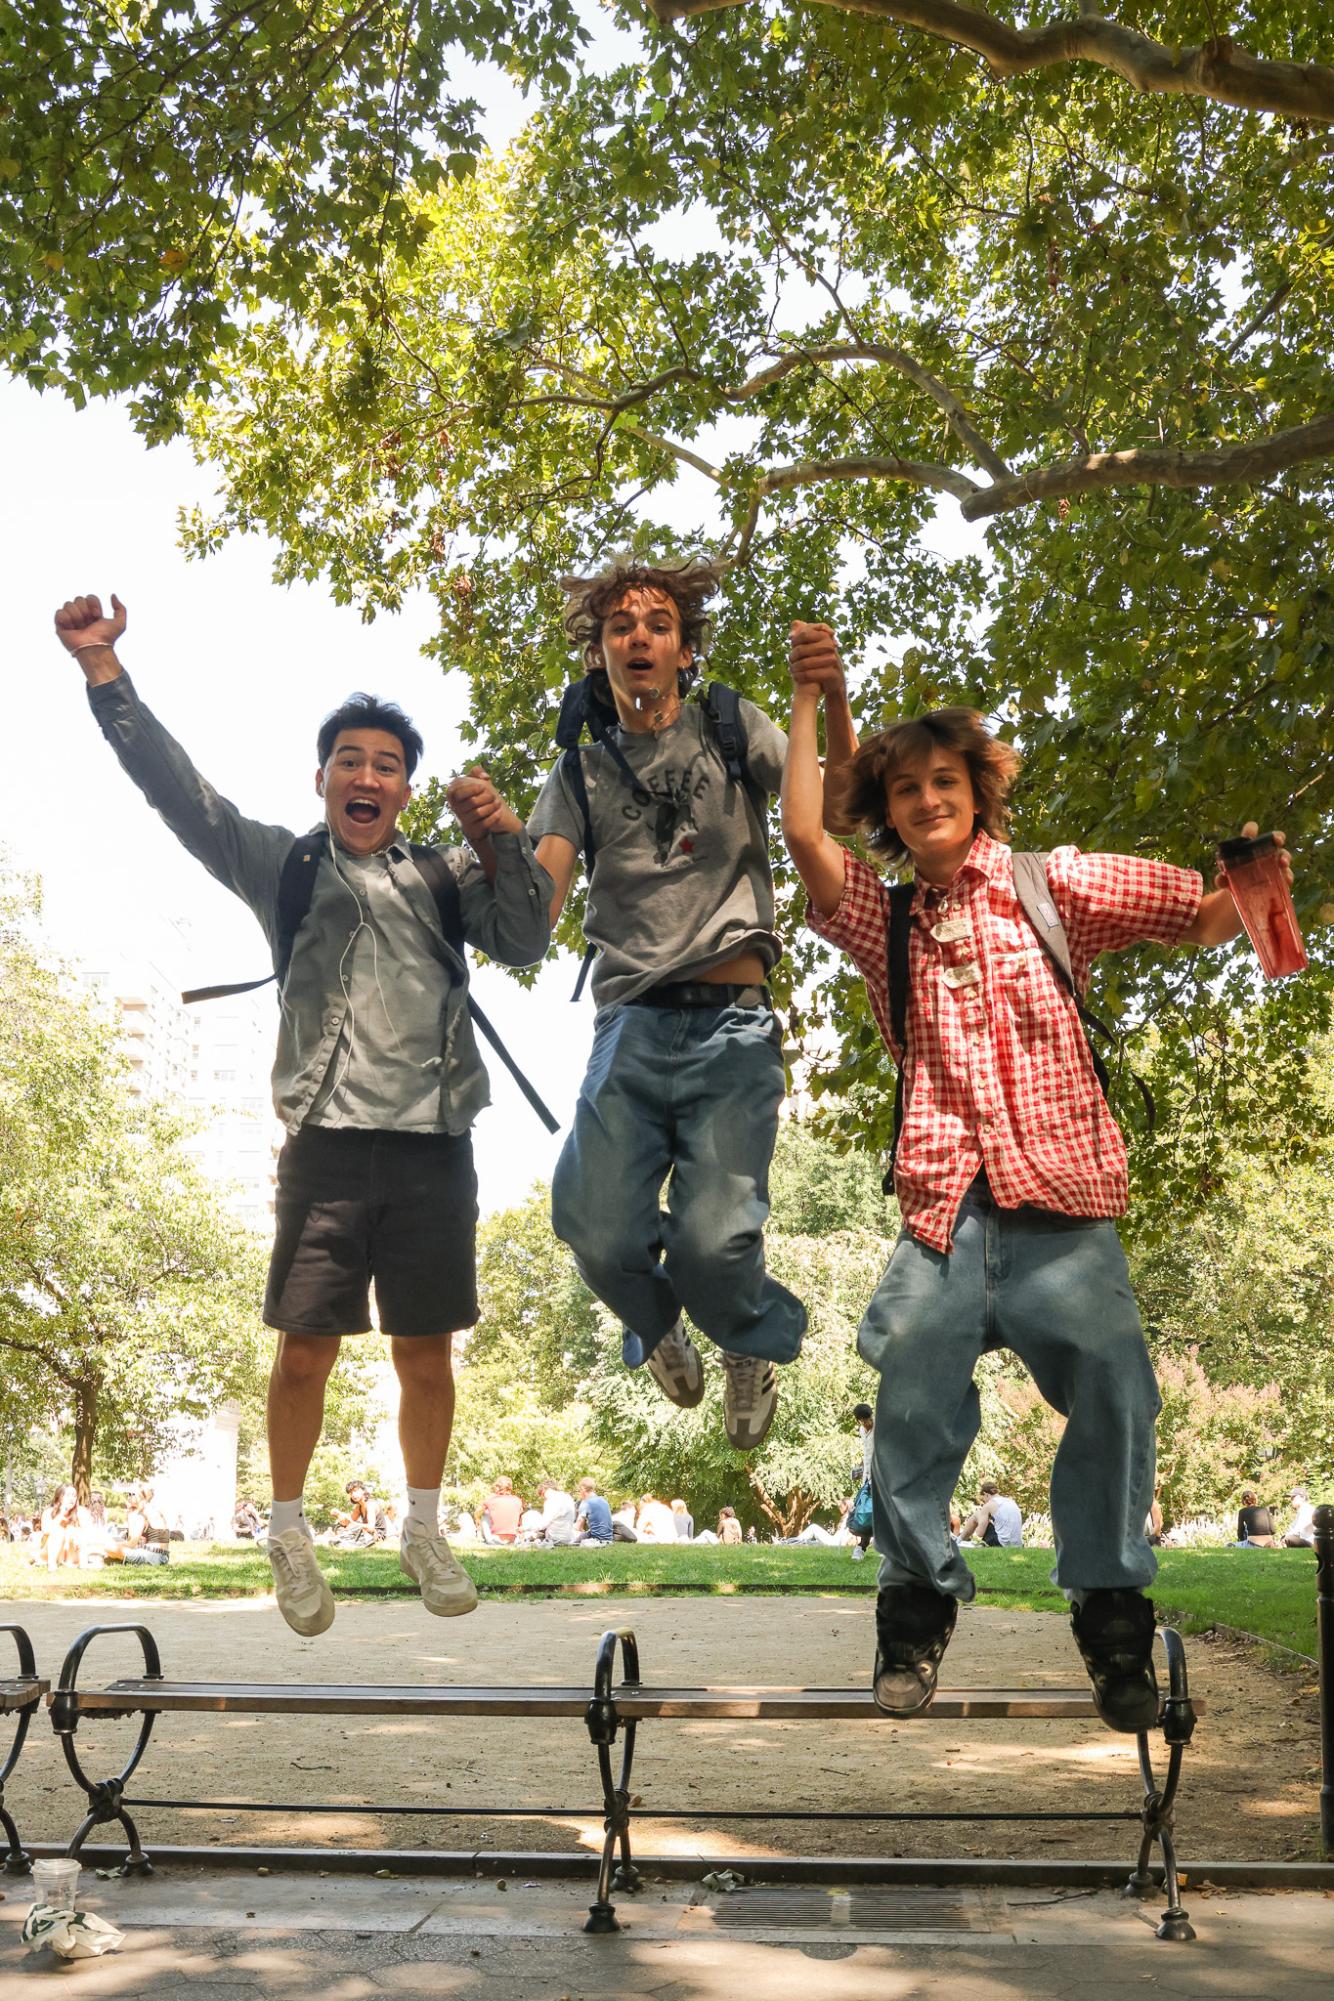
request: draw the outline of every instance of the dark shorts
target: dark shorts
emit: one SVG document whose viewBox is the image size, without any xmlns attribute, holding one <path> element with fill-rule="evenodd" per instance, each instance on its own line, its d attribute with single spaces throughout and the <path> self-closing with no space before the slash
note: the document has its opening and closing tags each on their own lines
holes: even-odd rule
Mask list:
<svg viewBox="0 0 1334 2001">
<path fill-rule="evenodd" d="M 370 1330 L 369 1285 L 374 1280 L 380 1328 L 387 1335 L 409 1337 L 448 1333 L 472 1326 L 477 1318 L 475 1240 L 478 1196 L 470 1136 L 306 1127 L 287 1140 L 278 1159 L 276 1232 L 263 1311 L 265 1323 L 282 1331 L 338 1336 Z"/>
</svg>

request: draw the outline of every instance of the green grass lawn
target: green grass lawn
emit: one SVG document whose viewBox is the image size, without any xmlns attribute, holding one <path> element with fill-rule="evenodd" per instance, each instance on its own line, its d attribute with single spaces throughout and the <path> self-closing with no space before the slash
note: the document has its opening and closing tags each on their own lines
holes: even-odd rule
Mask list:
<svg viewBox="0 0 1334 2001">
<path fill-rule="evenodd" d="M 606 1595 L 869 1593 L 875 1589 L 876 1562 L 853 1564 L 846 1549 L 755 1547 L 656 1548 L 645 1545 L 614 1545 L 606 1551 L 477 1549 L 466 1552 L 465 1563 L 483 1595 Z M 1315 1560 L 1310 1550 L 1163 1551 L 1154 1595 L 1160 1611 L 1193 1632 L 1221 1622 L 1309 1656 L 1315 1656 Z M 264 1553 L 249 1546 L 180 1545 L 165 1568 L 48 1573 L 36 1570 L 16 1548 L 0 1548 L 0 1598 L 12 1600 L 71 1599 L 178 1599 L 256 1595 L 271 1588 Z M 981 1602 L 1003 1607 L 1061 1612 L 1065 1603 L 1049 1580 L 1050 1550 L 970 1551 Z M 321 1551 L 321 1561 L 335 1593 L 342 1597 L 410 1595 L 414 1588 L 399 1570 L 396 1549 L 355 1552 Z"/>
</svg>

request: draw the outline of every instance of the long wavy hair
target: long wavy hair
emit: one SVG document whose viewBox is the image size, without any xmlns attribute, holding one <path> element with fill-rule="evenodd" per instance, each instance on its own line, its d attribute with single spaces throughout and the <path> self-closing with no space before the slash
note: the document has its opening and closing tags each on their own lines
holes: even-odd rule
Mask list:
<svg viewBox="0 0 1334 2001">
<path fill-rule="evenodd" d="M 678 563 L 650 563 L 632 555 L 620 555 L 599 572 L 589 577 L 569 576 L 560 580 L 567 599 L 564 621 L 566 634 L 579 651 L 599 697 L 610 702 L 601 647 L 603 624 L 629 593 L 647 591 L 665 596 L 678 608 L 682 643 L 692 654 L 691 666 L 678 670 L 678 693 L 683 697 L 699 672 L 699 659 L 707 649 L 712 624 L 704 608 L 719 586 L 719 566 L 699 558 L 687 558 Z"/>
<path fill-rule="evenodd" d="M 979 711 L 968 707 L 948 707 L 895 723 L 862 742 L 849 768 L 838 807 L 845 825 L 860 832 L 871 855 L 886 866 L 902 864 L 909 851 L 888 817 L 887 796 L 890 783 L 901 770 L 916 765 L 940 748 L 961 756 L 967 767 L 976 803 L 976 823 L 995 839 L 1007 840 L 1010 822 L 1008 798 L 1020 767 L 1019 753 L 989 732 Z"/>
</svg>

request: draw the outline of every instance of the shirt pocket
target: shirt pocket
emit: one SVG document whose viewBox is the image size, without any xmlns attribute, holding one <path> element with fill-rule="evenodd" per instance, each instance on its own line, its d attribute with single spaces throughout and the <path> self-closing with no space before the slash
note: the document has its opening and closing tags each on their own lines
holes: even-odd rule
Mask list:
<svg viewBox="0 0 1334 2001">
<path fill-rule="evenodd" d="M 1068 1045 L 1068 1001 L 1044 952 L 1038 947 L 1000 951 L 992 960 L 992 983 L 998 1019 L 1010 1021 L 1022 1046 L 1031 1052 L 1060 1050 Z"/>
</svg>

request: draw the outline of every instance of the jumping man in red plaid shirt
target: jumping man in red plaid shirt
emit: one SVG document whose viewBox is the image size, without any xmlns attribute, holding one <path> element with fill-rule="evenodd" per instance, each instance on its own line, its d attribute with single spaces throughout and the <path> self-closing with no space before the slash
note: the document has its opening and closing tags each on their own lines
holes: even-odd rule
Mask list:
<svg viewBox="0 0 1334 2001">
<path fill-rule="evenodd" d="M 1050 1484 L 1058 1582 L 1072 1601 L 1073 1627 L 1103 1720 L 1119 1731 L 1143 1731 L 1157 1720 L 1153 1604 L 1144 1594 L 1157 1566 L 1142 1529 L 1154 1492 L 1154 1423 L 1160 1403 L 1114 1222 L 1127 1206 L 1125 1145 L 1098 1085 L 1073 998 L 1059 981 L 1016 894 L 1006 803 L 1020 760 L 970 709 L 944 709 L 893 725 L 864 742 L 840 778 L 843 805 L 878 861 L 912 864 L 916 885 L 909 939 L 906 1050 L 895 1046 L 888 992 L 888 893 L 878 873 L 825 832 L 816 725 L 823 694 L 842 695 L 842 668 L 828 627 L 793 627 L 794 706 L 783 790 L 784 838 L 808 891 L 811 928 L 849 953 L 862 973 L 881 1033 L 904 1074 L 906 1109 L 894 1174 L 904 1229 L 859 1329 L 858 1350 L 880 1373 L 872 1478 L 876 1544 L 881 1556 L 874 1694 L 881 1709 L 908 1716 L 929 1703 L 961 1599 L 971 1600 L 976 1584 L 949 1531 L 949 1501 L 980 1420 L 974 1370 L 982 1352 L 1007 1346 L 1024 1362 L 1047 1401 L 1068 1419 Z M 1127 855 L 1087 855 L 1067 845 L 1047 857 L 1049 896 L 1068 936 L 1075 979 L 1082 992 L 1095 956 L 1146 940 L 1165 946 L 1224 944 L 1242 929 L 1228 890 L 1205 893 L 1198 873 Z"/>
</svg>

